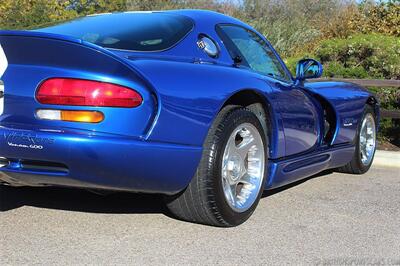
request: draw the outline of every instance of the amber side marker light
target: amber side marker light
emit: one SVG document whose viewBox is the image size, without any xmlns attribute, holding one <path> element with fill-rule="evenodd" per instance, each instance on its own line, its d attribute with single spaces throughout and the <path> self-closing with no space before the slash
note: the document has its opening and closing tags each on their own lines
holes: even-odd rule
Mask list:
<svg viewBox="0 0 400 266">
<path fill-rule="evenodd" d="M 39 119 L 46 120 L 54 120 L 71 122 L 94 123 L 98 123 L 103 121 L 104 119 L 104 115 L 102 112 L 96 111 L 86 111 L 64 110 L 53 110 L 39 109 L 41 110 L 37 110 L 36 114 Z"/>
</svg>

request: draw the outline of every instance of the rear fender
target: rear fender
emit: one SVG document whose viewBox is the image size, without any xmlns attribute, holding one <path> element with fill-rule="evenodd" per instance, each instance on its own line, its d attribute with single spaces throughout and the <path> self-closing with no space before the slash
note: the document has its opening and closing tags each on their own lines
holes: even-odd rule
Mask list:
<svg viewBox="0 0 400 266">
<path fill-rule="evenodd" d="M 157 90 L 159 97 L 159 114 L 155 123 L 147 138 L 151 141 L 176 143 L 201 147 L 215 118 L 226 102 L 234 95 L 242 91 L 254 91 L 263 98 L 271 102 L 279 95 L 279 90 L 270 86 L 257 73 L 210 62 L 199 62 L 163 60 L 158 60 L 154 58 L 139 58 L 129 63 L 138 70 L 150 81 Z M 270 144 L 277 144 L 271 150 L 270 158 L 278 158 L 284 156 L 284 149 L 285 145 L 280 115 L 271 106 L 270 110 L 274 125 L 273 140 Z"/>
<path fill-rule="evenodd" d="M 93 131 L 133 136 L 140 138 L 146 134 L 156 113 L 156 98 L 151 86 L 144 79 L 119 57 L 98 46 L 64 36 L 33 32 L 20 32 L 0 31 L 0 41 L 8 61 L 8 67 L 2 78 L 5 90 L 5 110 L 0 119 L 1 124 L 14 124 L 18 123 L 81 129 Z M 35 94 L 38 87 L 44 80 L 56 77 L 86 79 L 112 83 L 128 87 L 137 91 L 143 96 L 143 104 L 136 108 L 111 108 L 59 106 L 39 104 L 35 99 Z M 93 124 L 38 120 L 35 116 L 36 109 L 90 110 L 97 110 L 103 112 L 106 120 L 98 124 Z"/>
</svg>

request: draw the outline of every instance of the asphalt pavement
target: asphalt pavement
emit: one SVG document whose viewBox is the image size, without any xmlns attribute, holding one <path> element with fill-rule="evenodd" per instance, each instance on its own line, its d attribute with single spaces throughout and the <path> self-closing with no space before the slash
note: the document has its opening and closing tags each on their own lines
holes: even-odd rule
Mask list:
<svg viewBox="0 0 400 266">
<path fill-rule="evenodd" d="M 182 222 L 170 217 L 157 196 L 130 194 L 126 193 L 101 196 L 79 190 L 44 188 L 18 188 L 0 187 L 0 265 L 38 264 L 43 265 L 137 265 L 150 264 L 253 265 L 278 264 L 367 265 L 400 265 L 400 170 L 395 168 L 379 168 L 375 166 L 368 174 L 360 176 L 335 173 L 326 173 L 278 190 L 266 192 L 256 211 L 249 221 L 239 227 L 224 229 Z"/>
</svg>

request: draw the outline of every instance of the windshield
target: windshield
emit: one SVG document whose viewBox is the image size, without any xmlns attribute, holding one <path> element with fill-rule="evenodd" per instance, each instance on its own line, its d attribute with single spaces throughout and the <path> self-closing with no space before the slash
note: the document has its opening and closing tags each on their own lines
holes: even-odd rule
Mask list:
<svg viewBox="0 0 400 266">
<path fill-rule="evenodd" d="M 158 51 L 170 48 L 181 40 L 192 30 L 193 26 L 192 20 L 184 16 L 173 14 L 162 13 L 123 13 L 99 15 L 85 17 L 54 26 L 34 30 L 37 31 L 58 34 L 67 35 L 107 48 L 140 51 Z"/>
</svg>

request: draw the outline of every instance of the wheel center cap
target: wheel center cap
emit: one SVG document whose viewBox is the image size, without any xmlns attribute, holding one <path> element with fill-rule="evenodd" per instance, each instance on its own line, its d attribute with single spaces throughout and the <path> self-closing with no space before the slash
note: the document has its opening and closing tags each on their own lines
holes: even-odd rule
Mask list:
<svg viewBox="0 0 400 266">
<path fill-rule="evenodd" d="M 229 159 L 228 164 L 229 177 L 232 182 L 236 182 L 240 179 L 242 168 L 241 164 L 241 160 L 240 156 L 236 155 L 234 155 Z"/>
</svg>

